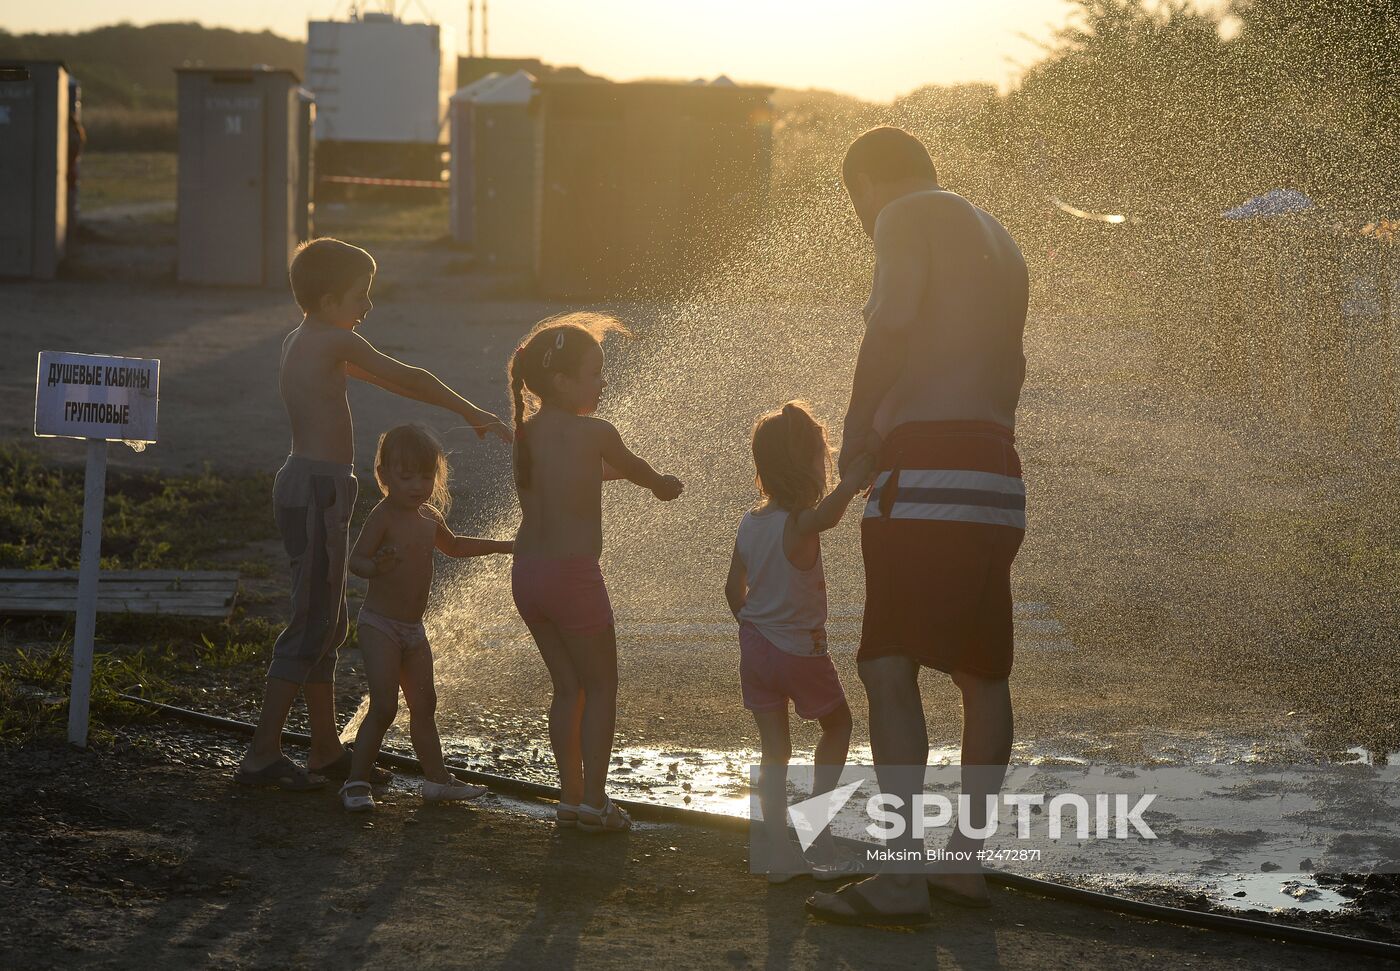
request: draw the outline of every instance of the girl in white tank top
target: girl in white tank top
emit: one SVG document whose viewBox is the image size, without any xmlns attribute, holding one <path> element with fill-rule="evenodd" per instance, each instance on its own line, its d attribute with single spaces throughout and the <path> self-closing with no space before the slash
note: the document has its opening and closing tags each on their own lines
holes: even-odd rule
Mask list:
<svg viewBox="0 0 1400 971">
<path fill-rule="evenodd" d="M 813 795 L 833 790 L 845 765 L 851 727 L 850 712 L 826 643 L 827 604 L 819 534 L 836 526 L 854 496 L 873 475 L 873 457 L 861 455 L 829 495 L 830 453 L 825 431 L 801 402 L 789 402 L 780 410 L 763 415 L 754 426 L 752 446 L 763 504 L 745 515 L 740 525 L 725 591 L 729 605 L 740 625 L 740 681 L 745 705 L 755 717 L 762 745 L 759 790 L 767 852 L 753 859 L 754 870 L 767 869 L 770 882 L 779 883 L 809 871 L 819 879 L 836 879 L 848 874 L 834 865 L 835 844 L 826 830 L 811 848 L 815 862 L 810 864 L 787 834 L 786 787 L 790 744 L 788 702 L 802 718 L 818 720 L 823 731 L 816 748 Z"/>
</svg>

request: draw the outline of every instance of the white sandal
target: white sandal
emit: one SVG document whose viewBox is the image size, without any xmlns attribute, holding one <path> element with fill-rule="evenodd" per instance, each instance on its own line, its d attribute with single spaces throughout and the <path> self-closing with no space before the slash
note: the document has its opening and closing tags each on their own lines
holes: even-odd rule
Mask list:
<svg viewBox="0 0 1400 971">
<path fill-rule="evenodd" d="M 451 782 L 444 784 L 438 783 L 425 779 L 421 788 L 421 796 L 425 802 L 441 802 L 464 801 L 479 798 L 488 791 L 484 786 L 469 784 L 450 776 Z"/>
<path fill-rule="evenodd" d="M 556 804 L 556 825 L 562 828 L 572 828 L 578 825 L 578 817 L 580 806 L 561 802 Z"/>
<path fill-rule="evenodd" d="M 611 798 L 605 797 L 602 808 L 595 808 L 585 804 L 579 804 L 577 826 L 580 831 L 592 833 L 609 832 L 618 832 L 630 830 L 632 822 L 629 814 L 612 802 Z M 589 822 L 584 819 L 585 815 L 596 817 L 598 822 Z"/>
<path fill-rule="evenodd" d="M 372 786 L 368 781 L 351 780 L 345 782 L 339 791 L 343 807 L 346 811 L 357 812 L 371 811 L 375 809 L 375 805 L 372 795 Z M 364 789 L 365 795 L 355 795 L 350 792 L 351 789 Z"/>
</svg>

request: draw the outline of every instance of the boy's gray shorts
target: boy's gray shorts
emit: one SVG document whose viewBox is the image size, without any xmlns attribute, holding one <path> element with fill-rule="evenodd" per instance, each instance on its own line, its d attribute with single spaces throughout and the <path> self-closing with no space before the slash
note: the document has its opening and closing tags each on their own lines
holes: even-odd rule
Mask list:
<svg viewBox="0 0 1400 971">
<path fill-rule="evenodd" d="M 345 598 L 349 547 L 349 523 L 357 495 L 357 481 L 350 466 L 291 455 L 276 475 L 273 495 L 275 520 L 292 566 L 291 621 L 276 641 L 267 676 L 296 683 L 332 683 L 337 653 L 347 634 L 348 612 Z"/>
</svg>

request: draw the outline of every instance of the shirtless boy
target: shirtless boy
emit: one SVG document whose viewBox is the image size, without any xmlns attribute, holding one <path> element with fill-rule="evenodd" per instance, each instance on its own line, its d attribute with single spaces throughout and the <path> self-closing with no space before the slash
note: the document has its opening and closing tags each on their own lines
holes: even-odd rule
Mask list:
<svg viewBox="0 0 1400 971">
<path fill-rule="evenodd" d="M 842 178 L 864 231 L 875 241 L 876 267 L 838 463 L 843 472 L 862 451 L 878 455 L 878 475 L 861 523 L 867 594 L 857 668 L 868 695 L 872 751 L 883 790 L 921 790 L 929 743 L 918 679 L 923 666 L 948 674 L 961 691 L 963 708 L 962 785 L 972 807 L 968 824 L 981 827 L 985 798 L 1001 787 L 1012 741 L 1012 712 L 1008 681 L 1012 660 L 1011 566 L 1025 533 L 1025 493 L 1014 437 L 1015 414 L 1025 373 L 1022 339 L 1028 303 L 1027 269 L 1017 245 L 996 218 L 940 186 L 933 163 L 921 141 L 898 128 L 876 128 L 849 146 Z M 922 875 L 882 874 L 833 894 L 815 894 L 808 911 L 825 919 L 858 923 L 915 923 L 929 919 L 929 895 L 968 906 L 985 906 L 989 896 L 979 871 Z M 982 843 L 955 833 L 947 849 L 975 854 Z"/>
<path fill-rule="evenodd" d="M 318 238 L 300 247 L 288 271 L 293 294 L 305 317 L 282 343 L 279 388 L 292 428 L 291 454 L 276 476 L 273 498 L 276 521 L 292 566 L 292 619 L 275 643 L 260 720 L 252 744 L 235 775 L 239 783 L 302 790 L 320 788 L 328 777 L 344 778 L 350 769 L 350 754 L 340 743 L 335 721 L 333 678 L 337 652 L 346 635 L 348 620 L 345 600 L 349 522 L 357 495 L 351 414 L 346 391 L 346 377 L 354 377 L 400 395 L 444 408 L 464 418 L 483 437 L 488 431 L 509 442 L 511 430 L 495 416 L 456 394 L 429 372 L 382 354 L 355 331 L 372 307 L 369 294 L 377 264 L 367 251 L 331 238 Z M 281 752 L 281 732 L 298 691 L 306 697 L 312 740 L 307 772 Z"/>
</svg>

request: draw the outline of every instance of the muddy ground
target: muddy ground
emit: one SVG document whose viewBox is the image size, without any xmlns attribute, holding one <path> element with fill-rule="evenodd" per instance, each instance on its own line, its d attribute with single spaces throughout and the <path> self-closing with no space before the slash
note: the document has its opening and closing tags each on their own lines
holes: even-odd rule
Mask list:
<svg viewBox="0 0 1400 971">
<path fill-rule="evenodd" d="M 1386 511 L 1396 502 L 1394 461 L 1369 466 L 1228 401 L 1185 387 L 1144 332 L 1101 333 L 1099 320 L 1053 321 L 1037 315 L 1027 329 L 1031 370 L 1018 431 L 1036 511 L 1015 571 L 1015 598 L 1044 605 L 1052 635 L 1019 630 L 1013 690 L 1024 753 L 1130 761 L 1199 753 L 1228 758 L 1253 750 L 1344 759 L 1354 746 L 1382 754 L 1400 750 L 1395 635 L 1400 629 L 1400 527 Z M 694 319 L 656 324 L 657 305 L 615 305 L 630 320 L 658 329 L 631 343 L 635 368 L 619 367 L 603 413 L 624 425 L 638 451 L 680 466 L 690 485 L 685 499 L 664 509 L 624 485 L 609 485 L 606 565 L 618 615 L 625 684 L 619 729 L 638 744 L 740 747 L 754 734 L 735 706 L 732 638 L 720 591 L 736 519 L 754 495 L 729 488 L 750 476 L 741 441 L 753 411 L 796 391 L 829 409 L 844 393 L 850 346 L 801 351 L 823 359 L 798 386 L 734 390 L 727 371 L 748 361 L 685 357 L 715 329 L 796 328 L 856 317 L 840 303 L 831 307 L 705 305 Z M 34 356 L 42 348 L 79 348 L 162 358 L 161 442 L 139 455 L 114 445 L 114 464 L 169 472 L 211 466 L 228 474 L 271 473 L 286 455 L 287 427 L 275 384 L 278 347 L 299 317 L 286 291 L 178 286 L 173 282 L 174 228 L 168 215 L 100 219 L 61 280 L 0 285 L 7 327 L 0 328 L 0 439 L 30 442 Z M 366 337 L 504 413 L 509 406 L 504 366 L 513 344 L 536 319 L 572 307 L 537 299 L 521 279 L 475 271 L 468 253 L 427 236 L 377 239 L 366 229 L 380 265 Z M 444 710 L 460 717 L 450 730 L 466 737 L 540 725 L 548 680 L 510 603 L 504 562 L 443 563 L 429 626 L 442 662 Z M 476 441 L 452 416 L 351 383 L 363 508 L 373 499 L 372 449 L 379 432 L 410 419 L 435 427 L 452 451 L 458 529 L 508 537 L 516 522 L 505 447 Z M 859 604 L 862 586 L 854 515 L 824 543 L 833 603 Z M 285 566 L 274 543 L 229 552 L 233 559 L 263 559 L 272 573 L 244 584 L 271 617 L 283 608 Z M 863 738 L 864 697 L 852 661 L 859 608 L 832 631 L 833 650 Z M 926 709 L 936 743 L 954 743 L 958 732 L 957 697 L 947 681 L 927 677 Z M 629 631 L 678 625 L 677 615 L 723 631 L 691 651 Z M 80 444 L 45 440 L 41 453 L 51 461 L 78 461 Z M 393 209 L 354 217 L 367 226 L 415 214 Z M 721 430 L 708 397 L 736 401 Z M 679 684 L 687 705 L 665 697 Z"/>
<path fill-rule="evenodd" d="M 475 809 L 422 812 L 408 791 L 370 823 L 344 819 L 332 799 L 236 791 L 226 780 L 236 750 L 227 741 L 147 726 L 100 755 L 76 755 L 46 742 L 0 751 L 0 767 L 19 783 L 0 792 L 0 882 L 11 906 L 0 924 L 0 967 L 180 965 L 243 967 L 385 964 L 460 966 L 677 965 L 1294 967 L 1364 966 L 1327 955 L 1113 917 L 1003 891 L 990 918 L 948 912 L 917 935 L 819 928 L 801 916 L 802 887 L 773 890 L 745 873 L 742 840 L 697 831 L 649 828 L 607 844 L 567 839 L 520 804 L 497 800 Z M 1141 337 L 1057 332 L 1041 321 L 1032 326 L 1038 365 L 1025 407 L 1025 449 L 1039 507 L 1019 565 L 1017 598 L 1049 603 L 1075 649 L 1026 644 L 1013 681 L 1027 745 L 1106 761 L 1270 750 L 1340 756 L 1357 744 L 1382 754 L 1397 743 L 1395 639 L 1396 527 L 1389 516 L 1394 482 L 1197 396 L 1181 395 Z M 4 284 L 0 355 L 0 439 L 25 443 L 31 433 L 34 354 L 43 347 L 162 357 L 161 443 L 140 456 L 114 446 L 114 464 L 179 472 L 209 464 L 231 475 L 275 470 L 286 450 L 286 428 L 274 383 L 278 345 L 298 317 L 285 292 L 176 287 L 170 214 L 137 211 L 95 225 L 82 254 L 57 282 Z M 366 337 L 503 411 L 507 406 L 503 364 L 513 342 L 538 317 L 566 308 L 535 299 L 519 282 L 470 273 L 465 253 L 432 240 L 398 239 L 371 244 L 382 265 Z M 441 620 L 445 707 L 449 730 L 529 750 L 540 743 L 547 678 L 527 644 L 489 644 L 481 632 L 511 611 L 499 589 L 482 609 L 477 566 L 440 584 L 471 610 Z M 750 742 L 734 691 L 731 643 L 681 657 L 669 643 L 624 645 L 621 729 L 626 743 L 738 746 Z M 368 388 L 351 389 L 363 492 L 376 434 L 401 420 L 428 420 L 453 447 L 461 526 L 486 529 L 507 523 L 475 498 L 507 494 L 504 449 L 476 445 L 451 420 Z M 258 709 L 259 665 L 187 677 L 183 702 L 251 719 Z M 242 584 L 245 610 L 275 620 L 284 608 L 285 568 L 274 541 L 230 547 L 228 560 L 261 564 Z M 926 699 L 936 740 L 956 740 L 958 709 L 950 688 L 939 684 Z M 339 669 L 343 714 L 363 696 L 352 642 Z M 863 738 L 864 698 L 848 651 L 837 655 Z M 704 600 L 725 620 L 705 573 L 664 594 Z M 80 460 L 77 443 L 43 442 L 46 459 Z M 853 525 L 829 544 L 853 558 Z"/>
<path fill-rule="evenodd" d="M 934 922 L 913 932 L 833 927 L 806 918 L 801 903 L 813 888 L 807 880 L 776 888 L 747 872 L 743 835 L 645 823 L 626 836 L 593 837 L 557 830 L 542 807 L 493 795 L 470 807 L 423 808 L 413 780 L 399 778 L 372 819 L 346 816 L 330 792 L 298 795 L 239 789 L 229 781 L 239 743 L 161 725 L 131 726 L 110 750 L 78 752 L 56 743 L 0 751 L 0 769 L 11 783 L 0 791 L 0 892 L 7 903 L 0 925 L 0 968 L 500 968 L 813 967 L 986 969 L 1107 967 L 1260 969 L 1394 966 L 1313 949 L 1135 919 L 1000 889 L 990 912 L 968 912 L 934 903 Z"/>
</svg>

